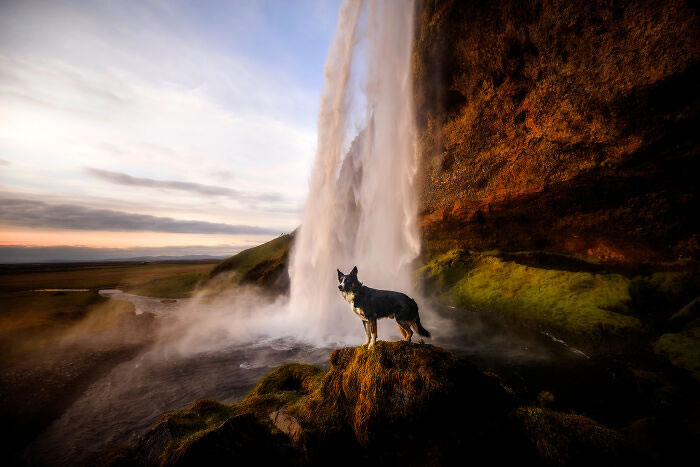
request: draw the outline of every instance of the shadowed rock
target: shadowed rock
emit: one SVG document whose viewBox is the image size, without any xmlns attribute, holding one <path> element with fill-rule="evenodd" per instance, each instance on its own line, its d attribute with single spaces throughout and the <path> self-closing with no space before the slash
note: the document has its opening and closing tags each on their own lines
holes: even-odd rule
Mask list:
<svg viewBox="0 0 700 467">
<path fill-rule="evenodd" d="M 516 402 L 495 377 L 485 375 L 468 362 L 439 347 L 401 342 L 380 342 L 371 350 L 361 347 L 334 350 L 330 358 L 330 369 L 325 372 L 308 365 L 287 364 L 273 371 L 242 401 L 228 406 L 207 400 L 200 401 L 189 410 L 164 414 L 161 423 L 142 438 L 130 454 L 119 459 L 119 465 L 216 465 L 234 462 L 239 465 L 279 463 L 286 465 L 355 465 L 359 462 L 370 465 L 463 465 L 467 462 L 477 465 L 557 465 L 578 459 L 612 465 L 625 456 L 623 439 L 617 432 L 585 417 L 532 408 L 516 409 Z"/>
</svg>

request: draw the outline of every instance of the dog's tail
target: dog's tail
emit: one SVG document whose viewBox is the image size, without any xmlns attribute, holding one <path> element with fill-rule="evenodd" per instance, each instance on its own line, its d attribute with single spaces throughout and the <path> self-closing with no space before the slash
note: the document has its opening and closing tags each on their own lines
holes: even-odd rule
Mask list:
<svg viewBox="0 0 700 467">
<path fill-rule="evenodd" d="M 431 338 L 432 337 L 429 331 L 428 331 L 422 326 L 420 321 L 420 317 L 417 315 L 416 317 L 415 324 L 417 332 L 419 335 L 427 338 Z"/>
</svg>

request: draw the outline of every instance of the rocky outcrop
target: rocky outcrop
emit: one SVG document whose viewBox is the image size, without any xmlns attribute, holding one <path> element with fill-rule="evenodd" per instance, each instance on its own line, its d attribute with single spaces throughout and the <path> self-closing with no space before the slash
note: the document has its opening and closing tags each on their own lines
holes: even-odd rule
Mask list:
<svg viewBox="0 0 700 467">
<path fill-rule="evenodd" d="M 623 438 L 617 431 L 603 426 L 586 417 L 530 407 L 518 408 L 515 396 L 502 387 L 498 379 L 484 374 L 468 362 L 438 347 L 404 342 L 379 342 L 372 350 L 362 347 L 337 349 L 330 356 L 330 368 L 326 371 L 307 365 L 292 363 L 278 368 L 266 377 L 240 402 L 228 406 L 204 399 L 188 410 L 164 414 L 160 423 L 142 438 L 128 454 L 121 454 L 115 463 L 121 465 L 216 465 L 227 463 L 242 465 L 460 465 L 583 465 L 587 462 L 610 466 L 628 459 Z"/>
<path fill-rule="evenodd" d="M 534 250 L 570 254 L 610 263 L 635 263 L 697 258 L 700 253 L 699 200 L 696 175 L 700 166 L 697 132 L 700 71 L 700 26 L 695 6 L 685 0 L 595 1 L 589 2 L 545 1 L 423 0 L 419 10 L 414 65 L 420 145 L 422 223 L 427 251 L 443 252 L 456 247 L 477 250 L 497 248 L 508 251 Z"/>
</svg>

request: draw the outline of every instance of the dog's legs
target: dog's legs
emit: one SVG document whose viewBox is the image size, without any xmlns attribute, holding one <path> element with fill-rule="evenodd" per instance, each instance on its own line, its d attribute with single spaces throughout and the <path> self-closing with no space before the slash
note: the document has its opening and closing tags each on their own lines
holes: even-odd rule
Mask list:
<svg viewBox="0 0 700 467">
<path fill-rule="evenodd" d="M 397 322 L 399 329 L 404 339 L 406 339 L 406 333 L 404 329 L 401 325 L 401 324 Z"/>
<path fill-rule="evenodd" d="M 410 342 L 413 334 L 413 332 L 410 328 L 410 324 L 408 322 L 404 321 L 399 322 L 397 321 L 398 324 L 405 341 Z"/>
<path fill-rule="evenodd" d="M 377 338 L 377 323 L 376 319 L 371 321 L 370 320 L 369 324 L 371 332 L 371 339 L 368 348 L 370 348 L 374 346 L 376 342 Z"/>
<path fill-rule="evenodd" d="M 366 340 L 365 345 L 369 345 L 371 338 L 371 326 L 369 322 L 364 320 L 362 321 L 366 337 Z"/>
</svg>

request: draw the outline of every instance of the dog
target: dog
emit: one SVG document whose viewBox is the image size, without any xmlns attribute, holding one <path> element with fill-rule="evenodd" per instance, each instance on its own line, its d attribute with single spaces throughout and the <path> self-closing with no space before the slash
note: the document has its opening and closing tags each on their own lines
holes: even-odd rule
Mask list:
<svg viewBox="0 0 700 467">
<path fill-rule="evenodd" d="M 358 279 L 358 270 L 356 265 L 349 274 L 345 275 L 338 269 L 338 289 L 351 306 L 353 312 L 359 316 L 363 323 L 366 337 L 365 345 L 371 348 L 375 345 L 377 338 L 377 320 L 383 318 L 392 318 L 396 319 L 399 329 L 403 336 L 405 341 L 411 342 L 414 329 L 420 336 L 431 338 L 431 334 L 421 325 L 417 303 L 406 295 L 400 292 L 374 289 L 363 285 Z"/>
</svg>

